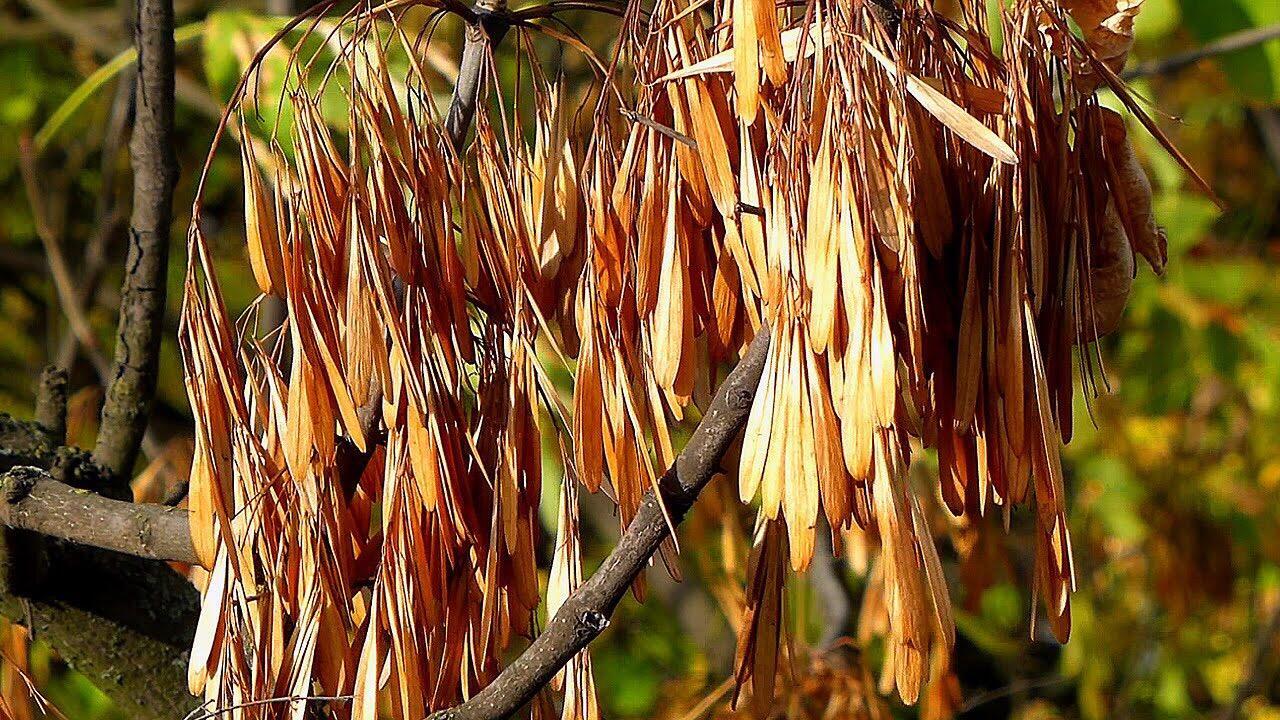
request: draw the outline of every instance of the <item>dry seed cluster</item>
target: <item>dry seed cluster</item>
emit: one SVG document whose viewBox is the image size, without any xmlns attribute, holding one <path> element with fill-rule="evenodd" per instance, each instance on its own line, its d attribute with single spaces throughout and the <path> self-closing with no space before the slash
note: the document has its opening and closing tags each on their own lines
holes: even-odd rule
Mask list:
<svg viewBox="0 0 1280 720">
<path fill-rule="evenodd" d="M 1141 0 L 1011 0 L 1000 10 L 998 51 L 983 2 L 960 0 L 947 12 L 914 0 L 889 13 L 883 3 L 814 1 L 784 9 L 767 0 L 629 5 L 611 64 L 583 122 L 560 84 L 546 80 L 530 52 L 519 99 L 501 98 L 490 63 L 473 142 L 459 156 L 441 125 L 405 6 L 356 7 L 325 37 L 336 58 L 327 68 L 292 56 L 289 141 L 243 142 L 248 255 L 262 294 L 285 304 L 285 324 L 265 337 L 254 328 L 258 304 L 237 323 L 226 312 L 206 238 L 193 224 L 182 333 L 188 388 L 199 426 L 190 492 L 196 545 L 209 575 L 204 610 L 191 660 L 191 689 L 222 707 L 279 695 L 354 695 L 351 716 L 417 718 L 467 697 L 492 679 L 514 636 L 531 634 L 540 597 L 536 559 L 543 437 L 553 435 L 568 469 L 546 603 L 553 611 L 582 579 L 576 481 L 615 500 L 624 525 L 676 452 L 671 430 L 704 404 L 721 371 L 758 332 L 771 332 L 770 353 L 735 468 L 740 499 L 759 508 L 744 606 L 731 608 L 740 634 L 736 682 L 764 713 L 786 645 L 779 642 L 784 576 L 811 562 L 818 519 L 877 548 L 874 604 L 889 640 L 881 687 L 914 702 L 929 677 L 945 674 L 954 634 L 947 587 L 922 504 L 905 476 L 916 443 L 938 450 L 940 499 L 953 514 L 975 516 L 1032 503 L 1037 531 L 1035 590 L 1057 635 L 1067 637 L 1074 576 L 1058 450 L 1072 429 L 1073 361 L 1090 393 L 1100 364 L 1089 343 L 1117 326 L 1140 254 L 1158 271 L 1165 261 L 1164 239 L 1151 214 L 1151 192 L 1118 114 L 1101 106 L 1095 92 L 1105 84 L 1142 117 L 1114 73 L 1125 64 Z M 590 663 L 584 652 L 562 675 L 564 717 L 597 717 Z M 563 406 L 543 362 L 574 368 L 573 407 Z M 336 83 L 349 109 L 345 124 L 324 119 L 319 97 Z M 303 703 L 239 707 L 241 716 L 302 715 Z M 390 72 L 389 52 L 411 59 L 404 77 Z M 678 559 L 673 545 L 662 552 L 673 572 Z"/>
</svg>

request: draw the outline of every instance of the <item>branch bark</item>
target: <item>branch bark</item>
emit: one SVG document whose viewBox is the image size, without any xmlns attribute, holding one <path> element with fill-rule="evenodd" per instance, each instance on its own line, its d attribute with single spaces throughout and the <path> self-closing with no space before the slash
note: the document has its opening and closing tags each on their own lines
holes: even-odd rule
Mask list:
<svg viewBox="0 0 1280 720">
<path fill-rule="evenodd" d="M 509 717 L 532 699 L 570 659 L 602 633 L 620 600 L 671 531 L 658 500 L 651 489 L 643 498 L 639 511 L 615 547 L 596 572 L 570 596 L 532 644 L 488 686 L 462 705 L 432 714 L 428 720 L 495 720 Z M 757 390 L 769 348 L 769 329 L 762 327 L 739 363 L 722 384 L 686 446 L 658 483 L 663 502 L 673 525 L 680 523 L 702 490 L 720 470 L 720 461 L 746 420 Z"/>
<path fill-rule="evenodd" d="M 486 57 L 501 40 L 509 28 L 509 20 L 506 16 L 507 5 L 506 0 L 477 0 L 472 9 L 476 17 L 475 21 L 467 25 L 461 62 L 445 124 L 447 133 L 457 154 L 461 154 L 467 134 L 472 123 L 479 94 Z"/>
<path fill-rule="evenodd" d="M 182 511 L 167 514 L 156 523 L 120 523 L 151 507 L 100 497 L 83 488 L 100 488 L 109 478 L 87 453 L 63 446 L 55 428 L 62 414 L 59 373 L 43 378 L 40 424 L 20 422 L 0 413 L 0 488 L 0 522 L 9 525 L 0 536 L 0 614 L 31 629 L 32 633 L 47 641 L 66 661 L 107 694 L 128 717 L 159 720 L 181 716 L 186 702 L 185 656 L 198 618 L 199 596 L 187 580 L 160 563 L 65 541 L 59 536 L 76 537 L 72 532 L 43 533 L 54 527 L 72 527 L 78 532 L 97 532 L 96 525 L 110 525 L 116 538 L 154 549 L 156 540 L 190 543 Z M 112 510 L 106 517 L 93 513 L 82 515 L 81 504 Z M 35 485 L 21 480 L 22 476 L 39 478 Z M 30 532 L 23 527 L 40 528 L 41 533 Z"/>
<path fill-rule="evenodd" d="M 0 523 L 10 528 L 32 531 L 47 536 L 147 559 L 175 561 L 190 564 L 198 564 L 190 536 L 188 511 L 159 505 L 134 503 L 111 499 L 58 482 L 45 470 L 31 466 L 18 466 L 0 476 Z"/>
<path fill-rule="evenodd" d="M 142 720 L 169 720 L 183 716 L 190 703 L 186 685 L 186 659 L 199 611 L 199 597 L 186 578 L 154 562 L 46 538 L 37 561 L 43 568 L 32 568 L 30 562 L 4 564 L 5 579 L 0 582 L 0 612 L 12 621 L 27 625 L 34 637 L 46 641 L 70 665 L 111 698 L 125 716 Z M 11 534 L 31 534 L 12 530 L 3 536 L 7 546 Z M 16 559 L 7 547 L 0 547 L 0 554 Z M 8 587 L 10 578 L 21 587 Z"/>
<path fill-rule="evenodd" d="M 136 34 L 138 53 L 135 122 L 130 147 L 134 175 L 133 200 L 118 331 L 112 377 L 105 396 L 101 427 L 93 453 L 96 460 L 118 479 L 128 478 L 138 455 L 154 397 L 165 306 L 173 195 L 178 169 L 173 145 L 174 109 L 173 0 L 138 0 L 138 23 Z"/>
</svg>

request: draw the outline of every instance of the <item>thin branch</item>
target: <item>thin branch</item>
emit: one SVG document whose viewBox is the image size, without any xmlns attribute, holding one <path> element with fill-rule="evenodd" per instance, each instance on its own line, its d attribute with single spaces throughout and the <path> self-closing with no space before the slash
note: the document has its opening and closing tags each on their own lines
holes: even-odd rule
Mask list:
<svg viewBox="0 0 1280 720">
<path fill-rule="evenodd" d="M 97 194 L 93 224 L 93 232 L 85 246 L 82 263 L 78 273 L 79 280 L 74 300 L 82 313 L 86 314 L 97 294 L 100 280 L 107 261 L 107 248 L 119 229 L 122 216 L 116 191 L 117 165 L 120 150 L 131 124 L 133 109 L 134 72 L 131 68 L 122 73 L 115 90 L 108 121 L 103 137 L 99 169 L 101 183 Z M 74 363 L 78 350 L 78 339 L 74 332 L 67 331 L 59 342 L 54 361 L 59 367 L 70 369 Z M 100 380 L 105 383 L 109 379 L 105 373 Z"/>
<path fill-rule="evenodd" d="M 24 186 L 31 208 L 37 235 L 43 245 L 56 295 L 73 333 L 84 348 L 95 368 L 101 374 L 105 374 L 107 366 L 99 345 L 84 311 L 84 304 L 80 302 L 76 292 L 77 283 L 73 280 L 58 238 L 43 202 L 45 195 L 36 176 L 36 156 L 29 139 L 25 138 L 19 142 L 19 166 Z"/>
<path fill-rule="evenodd" d="M 1204 59 L 1245 49 L 1274 40 L 1280 39 L 1280 24 L 1257 28 L 1253 28 L 1230 34 L 1196 49 L 1165 58 L 1142 63 L 1123 73 L 1123 79 L 1130 80 L 1145 77 L 1172 74 L 1195 64 Z"/>
<path fill-rule="evenodd" d="M 212 709 L 208 709 L 209 702 L 203 703 L 186 716 L 182 720 L 207 720 L 226 714 L 234 713 L 241 709 L 247 708 L 286 703 L 307 702 L 349 702 L 354 699 L 352 695 L 294 695 L 292 696 L 276 697 L 242 702 Z"/>
<path fill-rule="evenodd" d="M 976 695 L 968 700 L 959 711 L 960 716 L 969 713 L 980 707 L 1000 699 L 1024 692 L 1054 686 L 1068 682 L 1070 678 L 1056 675 L 1034 679 L 1020 679 L 1002 687 L 990 690 Z"/>
<path fill-rule="evenodd" d="M 472 123 L 481 85 L 485 60 L 506 33 L 510 24 L 506 0 L 477 0 L 472 10 L 476 18 L 475 22 L 467 25 L 461 62 L 445 124 L 447 133 L 456 152 L 461 153 L 467 133 Z"/>
<path fill-rule="evenodd" d="M 159 505 L 135 503 L 106 498 L 90 491 L 77 489 L 56 480 L 43 469 L 30 466 L 18 466 L 0 475 L 0 523 L 10 528 L 26 530 L 84 545 L 110 550 L 147 559 L 176 561 L 191 564 L 198 563 L 190 536 L 188 511 Z"/>
<path fill-rule="evenodd" d="M 661 505 L 651 489 L 644 497 L 636 515 L 614 549 L 592 577 L 585 581 L 566 601 L 531 645 L 489 685 L 465 703 L 433 714 L 428 720 L 495 720 L 509 717 L 526 704 L 571 659 L 608 627 L 610 616 L 636 577 L 648 566 L 651 558 L 672 530 L 663 515 L 662 504 L 673 523 L 678 525 L 706 485 L 719 471 L 723 456 L 745 422 L 758 387 L 769 346 L 769 331 L 767 327 L 761 329 L 738 365 L 723 382 L 684 450 L 658 483 L 662 496 Z"/>
<path fill-rule="evenodd" d="M 138 0 L 137 44 L 139 60 L 137 74 L 135 124 L 130 146 L 134 174 L 133 201 L 113 374 L 105 396 L 101 427 L 93 453 L 96 460 L 120 479 L 129 477 L 144 436 L 154 395 L 165 307 L 173 196 L 178 170 L 173 144 L 174 112 L 174 53 L 172 0 Z"/>
</svg>

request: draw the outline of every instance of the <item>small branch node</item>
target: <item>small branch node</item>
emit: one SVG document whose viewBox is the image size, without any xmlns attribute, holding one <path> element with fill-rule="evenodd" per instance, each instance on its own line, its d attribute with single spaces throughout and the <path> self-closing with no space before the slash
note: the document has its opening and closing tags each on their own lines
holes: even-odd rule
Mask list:
<svg viewBox="0 0 1280 720">
<path fill-rule="evenodd" d="M 42 469 L 32 466 L 17 466 L 0 476 L 0 485 L 5 501 L 12 506 L 29 497 L 37 482 L 47 476 Z"/>
</svg>

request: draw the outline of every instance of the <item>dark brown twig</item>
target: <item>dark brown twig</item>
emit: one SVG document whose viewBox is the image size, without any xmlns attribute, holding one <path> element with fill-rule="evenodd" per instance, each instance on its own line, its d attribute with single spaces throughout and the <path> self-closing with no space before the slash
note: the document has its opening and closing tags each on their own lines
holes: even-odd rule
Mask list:
<svg viewBox="0 0 1280 720">
<path fill-rule="evenodd" d="M 566 601 L 531 645 L 489 685 L 469 700 L 456 707 L 434 713 L 428 720 L 495 720 L 509 717 L 527 703 L 569 660 L 597 637 L 608 625 L 610 616 L 636 577 L 647 567 L 651 558 L 671 531 L 658 500 L 651 490 L 644 496 L 637 514 L 603 564 Z M 745 422 L 756 393 L 769 347 L 769 330 L 762 327 L 737 366 L 723 382 L 684 450 L 658 483 L 670 522 L 678 525 L 706 485 L 719 472 L 721 459 Z"/>
<path fill-rule="evenodd" d="M 133 200 L 112 379 L 106 391 L 100 432 L 94 449 L 95 459 L 118 478 L 127 478 L 134 466 L 146 428 L 154 395 L 164 315 L 173 195 L 178 169 L 173 145 L 174 107 L 173 0 L 138 0 L 137 44 L 139 57 L 135 98 L 135 122 L 130 147 L 134 175 Z"/>
<path fill-rule="evenodd" d="M 1280 24 L 1256 28 L 1252 28 L 1224 36 L 1199 48 L 1165 58 L 1142 63 L 1124 72 L 1122 77 L 1127 80 L 1174 73 L 1193 65 L 1204 59 L 1245 49 L 1274 40 L 1280 39 Z"/>
</svg>

